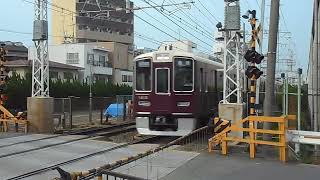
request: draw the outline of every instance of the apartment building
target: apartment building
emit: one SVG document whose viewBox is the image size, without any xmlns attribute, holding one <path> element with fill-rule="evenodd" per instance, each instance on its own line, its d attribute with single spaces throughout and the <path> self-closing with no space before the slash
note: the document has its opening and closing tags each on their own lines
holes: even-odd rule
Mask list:
<svg viewBox="0 0 320 180">
<path fill-rule="evenodd" d="M 52 26 L 53 44 L 60 44 L 68 42 L 84 43 L 91 42 L 114 42 L 133 45 L 134 36 L 133 38 L 134 24 L 134 16 L 132 12 L 128 13 L 124 10 L 119 10 L 119 8 L 126 8 L 126 0 L 52 0 L 52 3 L 58 7 L 63 7 L 63 11 L 52 11 Z M 129 6 L 133 7 L 132 1 Z"/>
<path fill-rule="evenodd" d="M 28 49 L 27 47 L 23 45 L 24 44 L 20 42 L 4 41 L 0 41 L 0 44 L 5 46 L 5 48 L 7 52 L 6 56 L 6 60 L 10 61 L 15 60 L 27 60 L 28 58 Z"/>
<path fill-rule="evenodd" d="M 51 45 L 48 47 L 49 51 L 49 60 L 51 61 L 79 67 L 83 68 L 83 71 L 79 75 L 79 81 L 85 81 L 89 82 L 91 75 L 94 81 L 101 80 L 107 82 L 112 81 L 112 77 L 113 71 L 111 63 L 109 61 L 109 50 L 105 48 L 92 44 L 80 43 L 81 44 L 71 44 Z M 36 55 L 35 48 L 33 47 L 29 49 L 29 59 L 32 60 L 34 59 Z"/>
<path fill-rule="evenodd" d="M 111 42 L 100 42 L 96 43 L 75 43 L 55 45 L 49 45 L 49 60 L 52 61 L 83 68 L 83 71 L 79 75 L 79 80 L 82 81 L 89 82 L 91 76 L 94 81 L 98 81 L 111 82 L 115 84 L 126 84 L 132 86 L 133 67 L 132 66 L 133 53 L 130 49 L 131 46 L 119 43 Z M 29 49 L 29 59 L 31 60 L 35 58 L 35 47 Z"/>
<path fill-rule="evenodd" d="M 50 79 L 54 81 L 59 79 L 63 81 L 70 80 L 70 81 L 77 80 L 79 79 L 79 75 L 83 70 L 83 68 L 75 66 L 60 63 L 51 61 L 49 61 L 49 67 Z M 10 68 L 9 77 L 13 75 L 13 73 L 17 74 L 18 75 L 22 78 L 26 77 L 28 73 L 32 73 L 32 61 L 30 60 L 10 60 L 5 63 L 6 66 Z"/>
</svg>

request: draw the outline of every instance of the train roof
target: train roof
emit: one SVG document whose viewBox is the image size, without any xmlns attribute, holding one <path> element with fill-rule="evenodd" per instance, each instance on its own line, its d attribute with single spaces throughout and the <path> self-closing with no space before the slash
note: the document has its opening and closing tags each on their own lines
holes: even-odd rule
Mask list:
<svg viewBox="0 0 320 180">
<path fill-rule="evenodd" d="M 196 61 L 212 65 L 216 66 L 217 69 L 221 69 L 223 68 L 223 64 L 220 62 L 215 61 L 201 56 L 197 54 L 188 52 L 174 50 L 162 51 L 158 51 L 160 50 L 152 52 L 151 52 L 143 54 L 140 55 L 135 58 L 134 61 L 138 61 L 138 60 L 152 57 L 152 58 L 154 62 L 158 62 L 160 61 L 155 61 L 157 55 L 166 55 L 170 57 L 171 60 L 172 58 L 173 57 L 188 57 L 192 58 Z M 166 62 L 172 62 L 172 60 L 168 61 L 163 61 Z"/>
</svg>

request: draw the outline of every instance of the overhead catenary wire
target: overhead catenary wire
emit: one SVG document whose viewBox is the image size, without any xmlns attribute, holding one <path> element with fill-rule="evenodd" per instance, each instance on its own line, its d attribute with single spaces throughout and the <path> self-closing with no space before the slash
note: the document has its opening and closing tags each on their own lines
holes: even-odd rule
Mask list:
<svg viewBox="0 0 320 180">
<path fill-rule="evenodd" d="M 186 42 L 180 40 L 174 36 L 173 36 L 170 34 L 161 29 L 153 24 L 144 19 L 139 16 L 135 14 L 135 18 L 136 17 L 149 25 L 160 31 L 170 37 L 187 45 L 189 44 L 184 43 Z M 210 56 L 210 53 L 206 52 L 201 52 L 205 54 L 206 54 Z"/>
<path fill-rule="evenodd" d="M 157 8 L 154 7 L 155 11 L 156 10 L 169 20 L 177 26 L 183 30 L 187 33 L 195 38 L 201 42 L 209 46 L 209 47 L 213 46 L 204 41 L 200 39 L 196 36 L 181 26 L 175 22 L 169 17 Z M 155 3 L 151 0 L 148 1 L 151 1 L 149 3 L 147 0 L 142 0 L 146 3 L 151 6 L 154 6 L 150 3 L 151 2 L 152 2 L 153 4 L 158 5 Z M 199 44 L 198 45 L 199 47 L 203 47 L 204 49 L 208 50 L 208 49 L 204 47 Z M 210 49 L 209 52 L 211 51 Z"/>
<path fill-rule="evenodd" d="M 196 25 L 194 26 L 196 30 L 198 30 L 202 33 L 204 33 L 213 38 L 215 37 L 212 34 L 212 33 L 211 29 L 207 29 L 204 27 L 208 27 L 200 22 L 202 21 L 198 21 L 196 17 L 190 17 L 190 15 L 188 15 L 186 11 L 183 10 L 185 9 L 181 9 L 180 12 L 191 21 Z M 168 0 L 172 3 L 174 3 L 176 2 L 172 0 Z M 185 20 L 181 18 L 182 20 L 186 22 Z M 179 7 L 177 6 L 176 6 L 177 8 Z"/>
<path fill-rule="evenodd" d="M 206 16 L 206 20 L 207 18 L 209 22 L 214 26 L 217 25 L 210 19 L 212 18 L 210 18 L 206 15 L 194 4 L 193 5 L 205 18 Z"/>
<path fill-rule="evenodd" d="M 157 21 L 164 26 L 173 32 L 177 34 L 178 34 L 180 33 L 176 32 L 177 31 L 173 29 L 166 24 L 161 21 L 159 21 L 153 16 L 148 13 L 144 10 L 142 10 L 145 14 L 154 20 Z M 214 38 L 212 37 L 206 37 L 209 38 Z M 187 37 L 182 36 L 185 38 Z"/>
<path fill-rule="evenodd" d="M 70 12 L 66 15 L 74 15 L 78 16 L 78 13 L 75 12 L 64 8 L 59 6 L 60 5 L 53 4 L 55 3 L 49 3 L 48 1 L 48 5 L 52 6 L 56 8 L 60 8 L 61 10 L 63 9 L 66 11 L 56 11 L 59 12 L 63 13 Z M 142 18 L 140 17 L 138 18 L 145 21 L 143 22 L 147 22 L 147 24 L 151 25 L 159 30 L 164 33 L 168 35 L 168 33 L 167 33 L 151 23 L 150 23 Z M 211 54 L 211 50 L 207 49 L 206 48 L 200 45 L 197 46 L 202 47 L 206 51 L 201 53 L 203 53 L 209 55 Z M 21 0 L 32 4 L 34 4 L 36 3 L 26 0 Z M 92 19 L 97 19 L 101 20 L 101 18 L 97 17 L 89 17 Z M 179 39 L 171 35 L 169 36 L 175 39 L 175 40 L 180 41 Z M 57 37 L 65 37 L 63 36 L 54 36 Z M 136 17 L 138 16 L 136 15 L 135 15 Z"/>
<path fill-rule="evenodd" d="M 219 22 L 218 18 L 211 12 L 202 4 L 200 0 L 198 0 L 199 4 L 213 17 L 217 22 Z"/>
<path fill-rule="evenodd" d="M 141 39 L 152 43 L 160 46 L 161 45 L 164 43 L 153 38 L 149 37 L 148 36 L 137 33 L 133 33 L 136 35 L 137 35 L 137 37 Z M 179 50 L 180 50 L 184 51 L 185 50 L 176 46 L 172 46 L 175 48 Z"/>
</svg>

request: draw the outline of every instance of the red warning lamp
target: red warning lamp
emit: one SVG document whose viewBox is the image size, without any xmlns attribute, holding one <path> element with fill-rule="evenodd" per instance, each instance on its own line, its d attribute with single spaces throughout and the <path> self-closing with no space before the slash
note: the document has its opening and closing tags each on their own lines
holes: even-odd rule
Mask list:
<svg viewBox="0 0 320 180">
<path fill-rule="evenodd" d="M 246 76 L 250 79 L 254 77 L 256 79 L 260 78 L 260 77 L 263 73 L 261 70 L 254 66 L 249 66 L 245 72 Z"/>
<path fill-rule="evenodd" d="M 253 63 L 260 64 L 264 58 L 264 56 L 258 53 L 254 50 L 248 50 L 244 56 L 245 59 L 249 62 Z"/>
</svg>

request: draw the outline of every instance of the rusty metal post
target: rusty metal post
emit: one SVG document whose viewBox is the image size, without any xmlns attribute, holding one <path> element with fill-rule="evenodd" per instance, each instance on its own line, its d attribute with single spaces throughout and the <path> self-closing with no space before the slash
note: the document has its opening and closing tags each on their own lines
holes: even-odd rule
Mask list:
<svg viewBox="0 0 320 180">
<path fill-rule="evenodd" d="M 100 123 L 102 126 L 103 122 L 103 110 L 101 106 L 100 108 Z"/>
<path fill-rule="evenodd" d="M 73 125 L 73 124 L 72 120 L 73 121 L 72 117 L 73 119 L 72 115 L 73 116 L 72 112 L 73 114 L 72 99 L 74 97 L 70 96 L 68 97 L 69 99 L 69 117 L 70 119 L 69 124 L 71 130 Z"/>
<path fill-rule="evenodd" d="M 123 97 L 123 121 L 127 120 L 126 119 L 126 99 L 124 95 Z"/>
<path fill-rule="evenodd" d="M 98 180 L 103 180 L 103 177 L 101 172 L 97 177 Z"/>
</svg>

